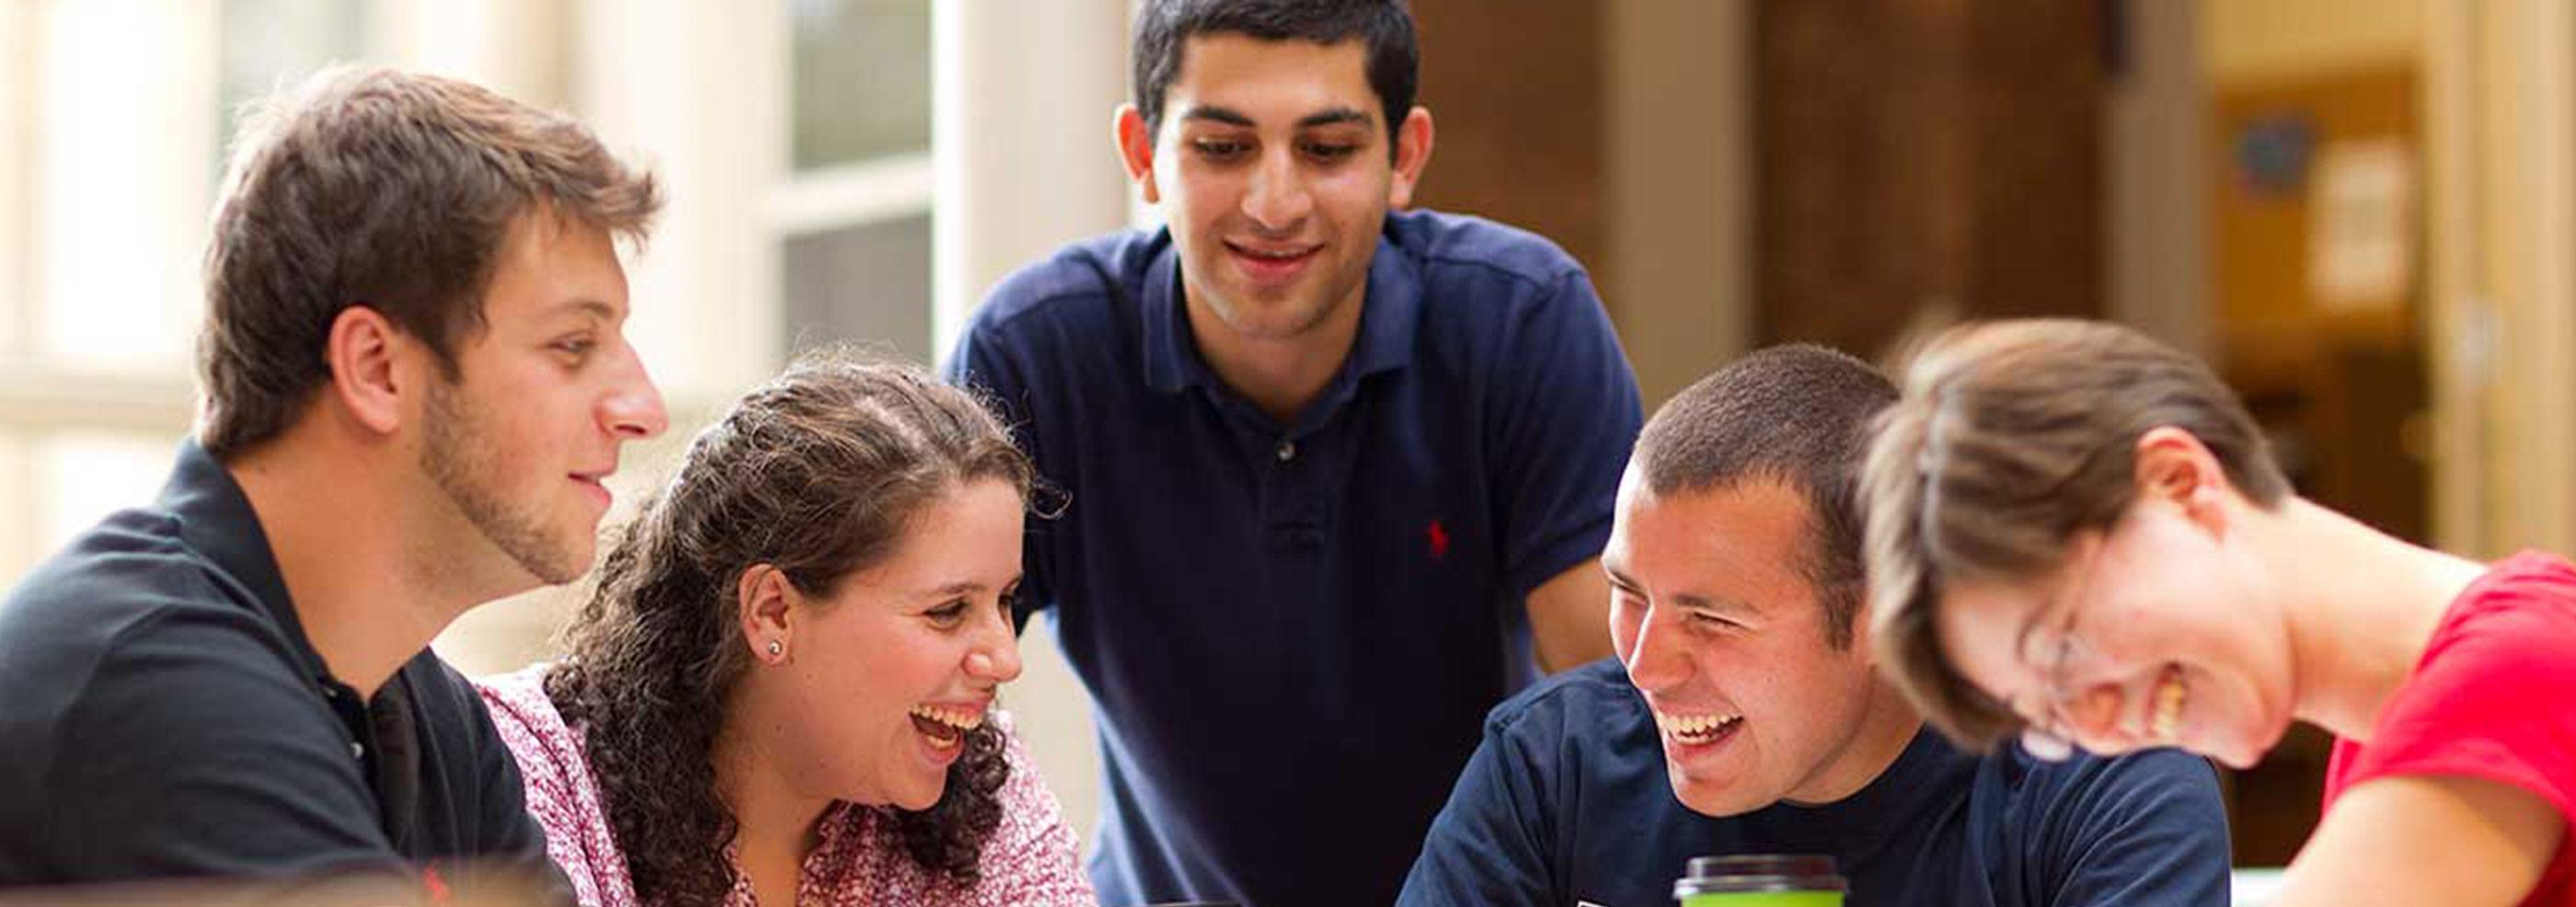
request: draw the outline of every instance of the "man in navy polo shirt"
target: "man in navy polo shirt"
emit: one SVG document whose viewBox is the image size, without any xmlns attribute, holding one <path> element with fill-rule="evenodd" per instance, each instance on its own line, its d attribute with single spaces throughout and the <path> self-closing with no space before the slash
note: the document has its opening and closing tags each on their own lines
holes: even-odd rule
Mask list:
<svg viewBox="0 0 2576 907">
<path fill-rule="evenodd" d="M 1884 377 L 1852 358 L 1811 345 L 1759 351 L 1699 382 L 1662 407 L 1642 432 L 1619 492 L 1617 523 L 1602 560 L 1616 593 L 1611 625 L 1618 655 L 1547 680 L 1494 710 L 1484 740 L 1431 831 L 1399 904 L 1668 906 L 1689 857 L 1740 854 L 1820 854 L 1835 858 L 1853 904 L 2016 907 L 2228 904 L 2229 845 L 2215 774 L 2204 761 L 2174 749 L 2045 763 L 2015 749 L 1978 756 L 1951 749 L 1873 669 L 1871 652 L 1853 638 L 1865 616 L 1856 477 L 1870 419 L 1898 395 Z"/>
<path fill-rule="evenodd" d="M 949 367 L 997 396 L 1044 475 L 1070 493 L 1061 519 L 1032 523 L 1022 613 L 1051 609 L 1066 655 L 1097 701 L 1107 797 L 1091 873 L 1106 904 L 1202 897 L 1281 905 L 1387 903 L 1476 738 L 1480 715 L 1542 668 L 1563 669 L 1606 653 L 1607 590 L 1597 567 L 1620 462 L 1641 416 L 1633 379 L 1584 270 L 1546 240 L 1483 220 L 1401 212 L 1432 151 L 1431 115 L 1412 103 L 1416 59 L 1410 14 L 1395 0 L 1150 0 L 1138 14 L 1134 103 L 1117 111 L 1116 138 L 1130 175 L 1171 226 L 1076 244 L 1006 280 L 975 316 Z"/>
</svg>

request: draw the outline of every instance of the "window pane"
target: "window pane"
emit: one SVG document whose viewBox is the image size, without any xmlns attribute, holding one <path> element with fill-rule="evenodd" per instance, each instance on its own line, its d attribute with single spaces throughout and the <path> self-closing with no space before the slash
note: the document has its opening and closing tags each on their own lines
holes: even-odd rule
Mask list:
<svg viewBox="0 0 2576 907">
<path fill-rule="evenodd" d="M 179 447 L 175 438 L 87 432 L 68 432 L 43 438 L 36 447 L 35 511 L 38 515 L 37 559 L 46 557 L 111 512 L 151 503 L 165 479 Z"/>
<path fill-rule="evenodd" d="M 34 343 L 39 354 L 67 368 L 156 371 L 178 369 L 198 310 L 197 259 L 202 250 L 214 114 L 210 77 L 214 29 L 203 4 L 159 0 L 126 4 L 56 2 L 38 6 L 33 90 L 36 104 L 29 267 L 35 277 Z"/>
<path fill-rule="evenodd" d="M 243 105 L 283 85 L 289 85 L 334 62 L 352 60 L 364 51 L 368 4 L 343 0 L 222 0 L 219 54 L 219 108 L 223 113 L 215 168 L 219 178 Z"/>
<path fill-rule="evenodd" d="M 803 170 L 854 162 L 888 154 L 927 151 L 930 141 L 931 0 L 792 0 L 793 45 L 792 98 L 794 168 Z"/>
<path fill-rule="evenodd" d="M 905 357 L 926 366 L 936 359 L 931 345 L 931 219 L 924 215 L 788 239 L 783 258 L 783 283 L 786 299 L 784 348 L 793 352 L 845 339 L 884 344 Z"/>
</svg>

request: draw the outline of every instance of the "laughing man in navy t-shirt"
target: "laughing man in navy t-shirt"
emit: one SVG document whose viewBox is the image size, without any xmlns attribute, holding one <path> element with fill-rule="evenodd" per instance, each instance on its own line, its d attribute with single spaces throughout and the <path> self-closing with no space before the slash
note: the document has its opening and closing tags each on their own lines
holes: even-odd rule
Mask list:
<svg viewBox="0 0 2576 907">
<path fill-rule="evenodd" d="M 1689 857 L 1734 854 L 1822 854 L 1835 858 L 1853 904 L 2006 907 L 2105 905 L 2225 905 L 2228 901 L 2229 838 L 2212 768 L 2174 749 L 2049 763 L 2010 749 L 1977 757 L 1949 747 L 1873 669 L 1869 647 L 1853 644 L 1864 601 L 1855 477 L 1871 416 L 1897 396 L 1885 378 L 1853 358 L 1809 345 L 1759 351 L 1686 389 L 1646 424 L 1619 491 L 1615 528 L 1602 559 L 1616 593 L 1610 622 L 1618 656 L 1543 682 L 1493 711 L 1483 740 L 1430 833 L 1398 903 L 1409 905 L 1668 905 Z"/>
</svg>

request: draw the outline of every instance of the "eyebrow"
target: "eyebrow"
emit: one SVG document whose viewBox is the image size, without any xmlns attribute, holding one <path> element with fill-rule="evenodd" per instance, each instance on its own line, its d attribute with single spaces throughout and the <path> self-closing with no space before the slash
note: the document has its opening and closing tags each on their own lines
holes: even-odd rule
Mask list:
<svg viewBox="0 0 2576 907">
<path fill-rule="evenodd" d="M 1676 593 L 1670 597 L 1671 604 L 1684 609 L 1708 611 L 1737 615 L 1750 616 L 1757 613 L 1752 607 L 1739 602 L 1721 601 L 1696 593 Z M 1604 571 L 1611 585 L 1620 590 L 1643 596 L 1642 587 L 1617 569 L 1604 564 Z"/>
<path fill-rule="evenodd" d="M 1302 117 L 1295 122 L 1299 129 L 1346 124 L 1369 125 L 1371 116 L 1365 111 L 1347 106 L 1337 106 Z M 1215 105 L 1192 106 L 1181 115 L 1184 120 L 1201 120 L 1248 128 L 1258 125 L 1249 115 L 1231 108 Z"/>
<path fill-rule="evenodd" d="M 943 598 L 981 591 L 989 587 L 978 581 L 970 580 L 957 581 L 920 590 L 914 594 L 921 598 Z M 1008 589 L 1021 582 L 1023 577 L 1015 575 L 999 588 Z"/>
<path fill-rule="evenodd" d="M 1757 613 L 1753 608 L 1744 603 L 1731 600 L 1720 600 L 1696 593 L 1678 593 L 1671 597 L 1675 604 L 1685 609 L 1715 612 L 1732 615 L 1751 616 Z"/>
<path fill-rule="evenodd" d="M 592 315 L 606 321 L 615 321 L 619 319 L 620 314 L 617 308 L 604 301 L 588 297 L 580 297 L 556 302 L 548 308 L 547 316 L 555 316 L 569 311 Z"/>
</svg>

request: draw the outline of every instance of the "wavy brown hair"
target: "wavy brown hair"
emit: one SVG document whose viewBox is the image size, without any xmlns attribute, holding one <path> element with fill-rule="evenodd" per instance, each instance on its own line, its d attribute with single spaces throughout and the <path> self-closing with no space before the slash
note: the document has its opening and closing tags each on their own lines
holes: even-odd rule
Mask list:
<svg viewBox="0 0 2576 907">
<path fill-rule="evenodd" d="M 775 565 L 798 591 L 823 601 L 844 578 L 878 564 L 896 549 L 909 519 L 935 498 L 971 480 L 1005 480 L 1027 498 L 1035 477 L 1003 425 L 968 392 L 940 383 L 916 367 L 830 352 L 801 359 L 782 375 L 748 394 L 694 440 L 668 486 L 645 504 L 604 558 L 594 591 L 566 629 L 567 658 L 545 677 L 545 691 L 570 724 L 583 728 L 588 759 L 638 898 L 648 903 L 719 903 L 734 881 L 722 855 L 737 826 L 718 793 L 712 756 L 732 690 L 752 664 L 738 618 L 737 579 L 755 564 Z M 996 793 L 1008 776 L 1001 732 L 990 721 L 969 733 L 940 800 L 923 812 L 896 810 L 896 828 L 908 855 L 932 872 L 973 882 L 983 842 L 1001 818 Z"/>
</svg>

